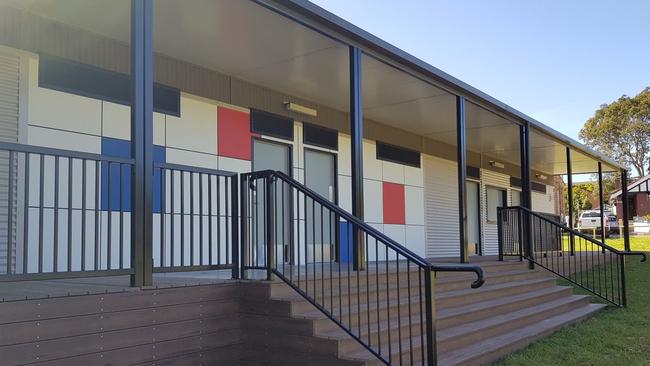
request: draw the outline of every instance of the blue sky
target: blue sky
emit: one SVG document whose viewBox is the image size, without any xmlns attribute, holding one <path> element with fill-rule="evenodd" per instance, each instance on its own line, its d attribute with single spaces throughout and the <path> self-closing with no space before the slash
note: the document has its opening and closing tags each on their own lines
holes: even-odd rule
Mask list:
<svg viewBox="0 0 650 366">
<path fill-rule="evenodd" d="M 611 102 L 624 94 L 634 95 L 650 84 L 650 0 L 547 0 L 543 1 L 491 0 L 439 1 L 433 0 L 313 0 L 311 1 L 362 28 L 575 139 L 582 125 L 601 104 Z"/>
</svg>

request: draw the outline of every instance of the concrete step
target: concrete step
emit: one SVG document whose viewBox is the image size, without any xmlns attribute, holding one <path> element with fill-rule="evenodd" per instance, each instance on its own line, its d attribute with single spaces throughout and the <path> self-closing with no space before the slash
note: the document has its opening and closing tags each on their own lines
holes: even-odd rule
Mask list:
<svg viewBox="0 0 650 366">
<path fill-rule="evenodd" d="M 438 365 L 445 366 L 468 365 L 481 365 L 488 364 L 502 357 L 526 346 L 532 342 L 548 335 L 564 327 L 587 318 L 593 315 L 598 311 L 607 306 L 603 304 L 587 304 L 572 310 L 506 333 L 477 342 L 469 343 L 464 347 L 458 348 L 452 351 L 439 353 L 438 360 Z"/>
</svg>

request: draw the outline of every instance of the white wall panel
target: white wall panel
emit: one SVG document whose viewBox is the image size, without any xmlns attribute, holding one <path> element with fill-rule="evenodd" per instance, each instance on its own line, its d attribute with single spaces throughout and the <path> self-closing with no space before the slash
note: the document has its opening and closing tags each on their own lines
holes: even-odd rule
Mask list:
<svg viewBox="0 0 650 366">
<path fill-rule="evenodd" d="M 154 112 L 153 117 L 153 142 L 155 145 L 164 146 L 166 145 L 166 135 L 165 137 L 166 130 L 166 115 L 159 113 Z"/>
<path fill-rule="evenodd" d="M 338 161 L 337 165 L 338 173 L 344 175 L 351 176 L 351 143 L 350 136 L 340 133 L 338 135 Z"/>
<path fill-rule="evenodd" d="M 376 159 L 376 144 L 374 141 L 364 140 L 363 145 L 363 162 L 364 178 L 376 180 L 382 180 L 382 162 Z"/>
<path fill-rule="evenodd" d="M 206 168 L 213 169 L 217 169 L 218 165 L 218 157 L 214 155 L 170 148 L 166 148 L 166 162 L 169 163 L 186 165 Z"/>
<path fill-rule="evenodd" d="M 338 205 L 346 211 L 350 212 L 352 211 L 351 192 L 351 177 L 342 175 L 338 175 Z"/>
<path fill-rule="evenodd" d="M 416 225 L 405 225 L 405 246 L 412 251 L 421 256 L 426 256 L 425 231 L 424 226 Z"/>
<path fill-rule="evenodd" d="M 384 234 L 398 243 L 405 246 L 406 240 L 406 234 L 405 225 L 388 224 L 384 224 Z M 389 250 L 390 253 L 393 250 Z"/>
<path fill-rule="evenodd" d="M 368 179 L 364 179 L 364 218 L 366 222 L 373 223 L 383 223 L 383 207 L 382 182 Z"/>
<path fill-rule="evenodd" d="M 29 124 L 30 124 L 97 135 L 101 135 L 101 101 L 99 100 L 39 87 L 38 84 L 38 59 L 30 59 L 29 64 L 28 119 Z"/>
<path fill-rule="evenodd" d="M 191 96 L 187 94 L 181 94 L 181 117 L 177 117 L 169 115 L 166 118 L 166 140 L 167 146 L 210 154 L 217 154 L 217 105 L 206 100 Z"/>
<path fill-rule="evenodd" d="M 422 165 L 418 168 L 404 165 L 404 182 L 406 185 L 422 187 L 424 186 L 423 171 Z"/>
<path fill-rule="evenodd" d="M 446 160 L 423 154 L 424 196 L 426 257 L 457 257 L 460 251 L 459 246 L 458 199 L 457 162 Z"/>
<path fill-rule="evenodd" d="M 28 126 L 27 139 L 28 144 L 33 145 L 54 148 L 71 150 L 98 154 L 101 153 L 101 138 L 98 136 L 92 136 L 78 133 L 56 130 L 35 126 Z"/>
<path fill-rule="evenodd" d="M 406 224 L 417 225 L 425 225 L 424 214 L 424 188 L 408 186 L 405 186 L 405 214 Z"/>
<path fill-rule="evenodd" d="M 240 173 L 244 173 L 251 172 L 252 167 L 252 163 L 250 161 L 220 156 L 218 159 L 218 166 L 220 170 L 235 172 Z"/>
<path fill-rule="evenodd" d="M 382 165 L 382 180 L 386 182 L 398 183 L 399 184 L 404 184 L 405 181 L 404 176 L 404 165 L 391 162 L 384 161 L 380 161 Z"/>
<path fill-rule="evenodd" d="M 131 131 L 131 109 L 129 106 L 103 101 L 102 104 L 102 136 L 126 140 L 130 140 Z"/>
</svg>

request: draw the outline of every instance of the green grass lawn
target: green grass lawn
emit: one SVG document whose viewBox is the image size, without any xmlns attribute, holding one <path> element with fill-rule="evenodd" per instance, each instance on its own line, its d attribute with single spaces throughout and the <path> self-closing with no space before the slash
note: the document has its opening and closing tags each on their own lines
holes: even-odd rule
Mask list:
<svg viewBox="0 0 650 366">
<path fill-rule="evenodd" d="M 628 308 L 624 309 L 612 307 L 608 307 L 590 319 L 564 329 L 494 364 L 499 366 L 532 365 L 580 365 L 589 366 L 604 365 L 608 366 L 623 365 L 650 365 L 650 262 L 640 263 L 638 257 L 629 257 L 626 262 Z M 631 250 L 650 251 L 650 237 L 631 237 Z M 623 239 L 609 239 L 606 243 L 617 248 L 623 249 Z M 577 290 L 576 293 L 586 293 Z"/>
</svg>

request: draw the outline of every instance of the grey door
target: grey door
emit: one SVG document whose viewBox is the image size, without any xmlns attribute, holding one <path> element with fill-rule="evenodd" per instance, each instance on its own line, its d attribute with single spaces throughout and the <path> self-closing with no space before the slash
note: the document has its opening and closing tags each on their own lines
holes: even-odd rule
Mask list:
<svg viewBox="0 0 650 366">
<path fill-rule="evenodd" d="M 274 249 L 276 259 L 276 263 L 282 263 L 286 260 L 291 236 L 291 214 L 292 210 L 289 187 L 276 182 L 271 184 L 273 195 L 271 199 L 275 213 L 273 217 L 275 221 L 274 229 L 274 238 L 276 245 Z M 269 170 L 280 171 L 290 176 L 291 168 L 291 149 L 290 145 L 256 139 L 253 143 L 253 171 Z M 255 218 L 256 225 L 257 259 L 258 265 L 265 264 L 265 225 L 266 198 L 264 189 L 259 189 L 255 192 L 253 214 Z M 258 187 L 263 187 L 262 181 Z"/>
<path fill-rule="evenodd" d="M 312 200 L 308 200 L 306 206 L 306 225 L 307 261 L 311 262 L 328 261 L 333 259 L 336 234 L 336 228 L 335 217 L 327 208 Z M 337 195 L 336 188 L 336 157 L 334 154 L 317 150 L 305 149 L 305 185 L 329 201 L 335 203 Z"/>
<path fill-rule="evenodd" d="M 472 255 L 479 255 L 481 251 L 480 244 L 481 239 L 480 232 L 480 214 L 479 183 L 471 181 L 467 181 L 466 185 L 467 189 L 467 215 L 468 237 L 469 253 Z"/>
</svg>

